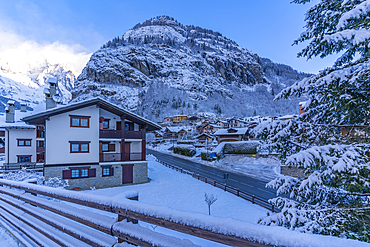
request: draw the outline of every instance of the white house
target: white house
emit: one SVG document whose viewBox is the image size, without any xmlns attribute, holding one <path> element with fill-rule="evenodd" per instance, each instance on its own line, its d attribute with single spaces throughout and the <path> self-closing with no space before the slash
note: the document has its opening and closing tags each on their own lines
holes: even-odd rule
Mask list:
<svg viewBox="0 0 370 247">
<path fill-rule="evenodd" d="M 145 142 L 146 131 L 159 130 L 160 126 L 131 112 L 123 109 L 100 98 L 95 98 L 73 104 L 52 108 L 42 112 L 28 116 L 22 119 L 27 124 L 35 126 L 44 132 L 45 142 L 45 156 L 44 175 L 46 180 L 52 177 L 58 177 L 69 180 L 70 189 L 84 189 L 115 186 L 124 184 L 141 183 L 148 182 Z"/>
<path fill-rule="evenodd" d="M 26 110 L 26 105 L 21 103 L 21 111 L 17 111 L 17 117 L 16 119 L 15 101 L 10 100 L 6 108 L 6 112 L 5 119 L 0 121 L 0 128 L 5 132 L 4 139 L 4 148 L 5 160 L 4 164 L 6 168 L 7 167 L 18 165 L 22 166 L 23 165 L 34 164 L 38 161 L 36 151 L 37 142 L 36 139 L 36 127 L 25 124 L 24 122 L 18 119 L 25 114 Z"/>
</svg>

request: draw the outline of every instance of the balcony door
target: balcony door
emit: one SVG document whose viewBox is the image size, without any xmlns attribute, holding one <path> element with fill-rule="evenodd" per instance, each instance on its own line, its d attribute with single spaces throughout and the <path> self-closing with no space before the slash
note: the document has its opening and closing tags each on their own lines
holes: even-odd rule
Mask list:
<svg viewBox="0 0 370 247">
<path fill-rule="evenodd" d="M 131 150 L 130 151 L 131 143 L 132 142 L 125 142 L 125 147 L 124 151 L 125 149 L 124 158 L 125 156 L 124 160 L 126 161 L 129 161 L 130 160 L 130 156 Z"/>
<path fill-rule="evenodd" d="M 126 165 L 122 166 L 122 184 L 134 183 L 133 182 L 133 165 Z"/>
</svg>

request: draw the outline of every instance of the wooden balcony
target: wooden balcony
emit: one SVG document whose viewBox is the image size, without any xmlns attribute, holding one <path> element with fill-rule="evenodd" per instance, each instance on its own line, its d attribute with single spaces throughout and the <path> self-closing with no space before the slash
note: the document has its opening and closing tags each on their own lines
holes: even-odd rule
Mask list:
<svg viewBox="0 0 370 247">
<path fill-rule="evenodd" d="M 36 147 L 36 152 L 38 153 L 45 152 L 45 147 Z"/>
<path fill-rule="evenodd" d="M 124 136 L 125 139 L 142 139 L 142 135 L 143 135 L 142 131 L 125 131 Z"/>
<path fill-rule="evenodd" d="M 119 139 L 122 138 L 122 131 L 120 130 L 114 130 L 104 129 L 100 129 L 99 132 L 99 138 L 115 138 Z M 127 139 L 142 139 L 143 137 L 143 132 L 141 131 L 124 131 L 124 138 Z"/>
<path fill-rule="evenodd" d="M 122 138 L 122 134 L 121 130 L 114 130 L 104 129 L 100 129 L 99 132 L 99 138 L 115 138 L 119 139 Z"/>
</svg>

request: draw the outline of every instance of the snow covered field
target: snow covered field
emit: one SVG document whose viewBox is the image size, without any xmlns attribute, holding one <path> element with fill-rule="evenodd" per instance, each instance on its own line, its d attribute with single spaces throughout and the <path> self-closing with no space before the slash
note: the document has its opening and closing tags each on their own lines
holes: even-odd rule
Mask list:
<svg viewBox="0 0 370 247">
<path fill-rule="evenodd" d="M 218 161 L 205 161 L 200 158 L 200 151 L 198 148 L 196 155 L 192 157 L 188 157 L 183 155 L 175 154 L 172 151 L 168 150 L 173 145 L 168 143 L 164 143 L 156 146 L 157 147 L 147 147 L 154 150 L 165 153 L 178 157 L 189 160 L 226 171 L 243 174 L 244 175 L 267 182 L 273 180 L 280 172 L 280 161 L 275 158 L 260 158 L 250 157 L 242 155 L 238 155 L 228 154 L 222 159 Z"/>
<path fill-rule="evenodd" d="M 206 214 L 208 214 L 208 207 L 204 200 L 204 193 L 216 195 L 218 200 L 211 206 L 211 215 L 224 218 L 231 218 L 244 221 L 256 223 L 259 218 L 266 216 L 268 210 L 265 209 L 217 188 L 199 181 L 188 175 L 185 175 L 168 168 L 155 161 L 154 156 L 148 155 L 147 157 L 149 165 L 149 177 L 151 181 L 145 184 L 119 187 L 95 190 L 84 191 L 82 192 L 98 195 L 112 197 L 124 192 L 134 190 L 139 192 L 139 201 L 154 205 L 167 207 L 183 211 Z M 226 246 L 209 241 L 197 238 L 140 222 L 141 225 L 161 233 L 168 234 L 172 234 L 177 237 L 191 240 L 195 244 L 202 246 L 211 247 Z"/>
</svg>

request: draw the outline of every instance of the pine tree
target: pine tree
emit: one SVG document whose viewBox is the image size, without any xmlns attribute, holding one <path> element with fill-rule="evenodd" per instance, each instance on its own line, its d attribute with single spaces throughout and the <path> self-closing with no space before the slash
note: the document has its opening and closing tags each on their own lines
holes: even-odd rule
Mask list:
<svg viewBox="0 0 370 247">
<path fill-rule="evenodd" d="M 276 121 L 258 126 L 254 132 L 265 141 L 263 148 L 280 152 L 283 164 L 301 169 L 307 178 L 294 178 L 281 175 L 266 186 L 277 188 L 278 195 L 287 194 L 293 199 L 281 197 L 270 200 L 281 209 L 280 213 L 263 218 L 260 223 L 268 225 L 279 225 L 306 232 L 345 237 L 370 242 L 370 147 L 367 140 L 370 120 L 370 65 L 368 48 L 370 37 L 370 0 L 321 0 L 306 13 L 306 30 L 293 44 L 309 41 L 309 44 L 297 55 L 309 58 L 316 56 L 325 57 L 331 54 L 343 52 L 333 66 L 322 71 L 318 74 L 295 84 L 277 95 L 276 99 L 298 96 L 304 96 L 309 98 L 304 107 L 306 112 L 297 118 L 290 121 Z M 307 3 L 311 0 L 294 0 L 295 3 Z"/>
</svg>

